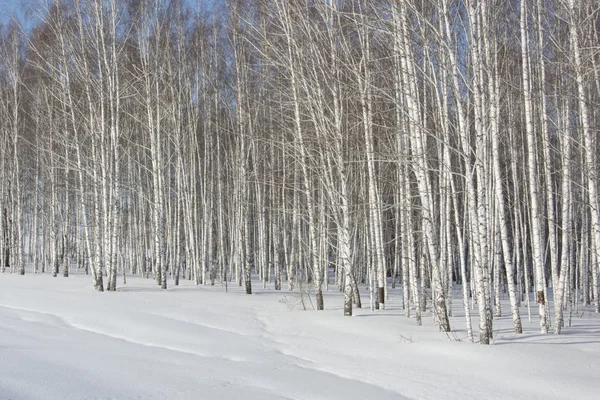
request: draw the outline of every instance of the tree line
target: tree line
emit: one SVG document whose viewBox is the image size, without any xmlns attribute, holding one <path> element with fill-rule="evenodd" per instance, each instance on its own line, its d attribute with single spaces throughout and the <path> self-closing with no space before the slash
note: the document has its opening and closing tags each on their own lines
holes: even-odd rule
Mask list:
<svg viewBox="0 0 600 400">
<path fill-rule="evenodd" d="M 502 316 L 501 297 L 508 292 L 515 332 L 522 333 L 521 304 L 537 309 L 541 332 L 560 333 L 568 307 L 593 304 L 600 313 L 599 289 L 600 231 L 598 162 L 600 109 L 600 5 L 594 0 L 239 0 L 193 3 L 182 0 L 41 0 L 21 26 L 15 17 L 0 27 L 0 256 L 2 272 L 68 274 L 73 267 L 91 274 L 95 290 L 116 290 L 118 277 L 133 274 L 153 277 L 162 288 L 186 278 L 200 285 L 234 282 L 252 294 L 252 274 L 276 290 L 312 284 L 318 311 L 324 309 L 323 294 L 331 285 L 344 293 L 344 315 L 361 306 L 360 286 L 368 290 L 371 307 L 382 309 L 396 285 L 401 285 L 404 314 L 421 324 L 421 313 L 430 308 L 441 331 L 449 332 L 454 288 L 460 287 L 469 337 L 472 341 L 471 303 L 477 304 L 480 343 L 490 343 L 494 316 Z"/>
</svg>

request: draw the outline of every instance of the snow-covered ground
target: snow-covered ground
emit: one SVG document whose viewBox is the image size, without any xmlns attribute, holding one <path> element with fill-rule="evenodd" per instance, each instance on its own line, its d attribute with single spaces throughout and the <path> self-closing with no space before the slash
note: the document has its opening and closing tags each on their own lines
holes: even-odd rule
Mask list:
<svg viewBox="0 0 600 400">
<path fill-rule="evenodd" d="M 259 289 L 257 281 L 254 295 L 246 296 L 240 288 L 230 286 L 227 294 L 222 287 L 198 287 L 186 281 L 163 292 L 150 280 L 133 277 L 115 293 L 96 293 L 89 277 L 53 278 L 46 274 L 21 276 L 5 274 L 0 276 L 0 400 L 63 399 L 346 399 L 600 399 L 600 316 L 581 309 L 561 336 L 538 334 L 538 321 L 534 317 L 530 325 L 523 307 L 525 334 L 512 334 L 510 316 L 495 318 L 495 345 L 484 346 L 468 343 L 459 299 L 454 302 L 453 332 L 449 337 L 439 332 L 428 316 L 420 328 L 402 315 L 400 289 L 390 290 L 392 295 L 385 311 L 355 310 L 355 317 L 342 317 L 342 296 L 333 289 L 325 294 L 325 312 L 303 311 L 298 293 Z"/>
</svg>

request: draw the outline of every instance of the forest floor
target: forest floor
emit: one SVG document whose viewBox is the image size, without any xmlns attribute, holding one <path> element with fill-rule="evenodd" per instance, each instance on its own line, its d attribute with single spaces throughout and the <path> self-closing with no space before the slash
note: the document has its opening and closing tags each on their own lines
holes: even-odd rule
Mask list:
<svg viewBox="0 0 600 400">
<path fill-rule="evenodd" d="M 455 289 L 451 335 L 440 333 L 428 313 L 424 315 L 423 326 L 416 326 L 414 318 L 404 318 L 401 306 L 401 288 L 391 289 L 386 309 L 373 313 L 367 308 L 355 310 L 355 317 L 343 317 L 343 296 L 332 287 L 325 295 L 325 312 L 315 312 L 306 298 L 305 303 L 310 310 L 304 312 L 299 292 L 264 290 L 259 282 L 254 282 L 255 295 L 247 296 L 238 286 L 230 285 L 228 294 L 219 284 L 213 287 L 196 286 L 186 281 L 165 291 L 159 289 L 152 280 L 132 277 L 114 293 L 98 293 L 93 290 L 90 276 L 73 275 L 68 278 L 52 278 L 49 274 L 21 276 L 5 274 L 0 276 L 0 400 L 167 399 L 345 399 L 598 399 L 600 395 L 600 315 L 592 313 L 592 308 L 580 308 L 560 336 L 539 334 L 539 323 L 534 309 L 529 324 L 526 307 L 521 307 L 525 334 L 513 334 L 506 296 L 504 305 L 505 316 L 494 319 L 494 344 L 486 347 L 468 342 L 459 288 Z M 474 309 L 473 326 L 477 330 L 478 320 Z M 368 296 L 363 292 L 363 302 L 368 306 Z"/>
</svg>

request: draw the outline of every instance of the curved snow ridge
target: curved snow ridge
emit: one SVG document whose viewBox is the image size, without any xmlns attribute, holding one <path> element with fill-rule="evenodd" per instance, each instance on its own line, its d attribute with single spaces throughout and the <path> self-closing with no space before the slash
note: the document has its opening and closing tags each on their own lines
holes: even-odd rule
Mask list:
<svg viewBox="0 0 600 400">
<path fill-rule="evenodd" d="M 57 325 L 78 330 L 84 332 L 99 335 L 113 339 L 140 346 L 160 349 L 199 357 L 206 358 L 214 358 L 234 362 L 246 362 L 247 360 L 241 357 L 225 355 L 214 355 L 194 350 L 185 349 L 168 345 L 138 340 L 129 336 L 111 332 L 104 331 L 97 328 L 88 326 L 68 319 L 67 318 L 53 313 L 25 308 L 5 305 L 0 305 L 0 307 L 10 310 L 20 312 L 24 312 L 36 315 L 42 315 L 50 318 L 59 323 Z M 18 315 L 18 318 L 27 322 L 40 322 L 48 325 L 52 325 L 51 321 L 27 317 L 28 316 Z"/>
<path fill-rule="evenodd" d="M 112 339 L 119 340 L 135 345 L 164 350 L 204 358 L 220 359 L 233 362 L 245 362 L 248 361 L 240 357 L 225 355 L 213 355 L 195 350 L 191 350 L 173 346 L 145 341 L 138 340 L 121 334 L 112 333 L 103 331 L 80 324 L 69 322 L 69 325 L 76 329 L 90 333 L 104 336 Z"/>
<path fill-rule="evenodd" d="M 381 384 L 364 378 L 359 374 L 346 374 L 335 370 L 333 365 L 327 366 L 324 364 L 310 358 L 301 356 L 293 352 L 280 349 L 275 349 L 278 353 L 288 358 L 291 358 L 298 361 L 293 363 L 297 367 L 322 373 L 334 376 L 340 379 L 357 382 L 366 385 L 374 387 L 382 391 L 394 395 L 399 400 L 413 400 L 413 398 L 409 397 L 393 388 L 381 385 Z M 383 381 L 387 379 L 394 379 L 398 376 L 384 371 L 378 371 L 380 381 L 383 376 L 387 377 Z M 417 383 L 429 383 L 429 381 L 423 380 Z M 283 342 L 276 342 L 280 345 L 287 345 Z"/>
<path fill-rule="evenodd" d="M 17 318 L 23 321 L 28 322 L 33 322 L 57 326 L 68 327 L 69 325 L 64 318 L 52 313 L 22 307 L 18 307 L 0 304 L 0 308 L 3 308 L 17 313 Z M 24 312 L 30 314 L 37 315 L 47 317 L 46 319 L 38 318 L 34 318 L 30 316 L 19 314 Z"/>
<path fill-rule="evenodd" d="M 240 337 L 245 337 L 254 334 L 251 332 L 239 332 L 235 330 L 199 322 L 188 318 L 175 317 L 162 314 L 154 313 L 148 313 L 148 315 L 164 319 L 181 323 L 188 324 L 228 334 L 231 334 Z"/>
<path fill-rule="evenodd" d="M 366 380 L 359 376 L 346 374 L 333 370 L 333 366 L 329 368 L 319 363 L 308 358 L 301 357 L 291 352 L 287 352 L 280 349 L 276 349 L 277 352 L 288 359 L 298 360 L 295 362 L 290 363 L 296 367 L 322 374 L 326 374 L 345 381 L 349 381 L 359 383 L 366 386 L 369 386 L 377 390 L 387 394 L 398 400 L 415 400 L 391 388 L 383 386 L 377 383 Z M 389 376 L 391 374 L 385 374 Z"/>
<path fill-rule="evenodd" d="M 317 360 L 312 359 L 298 354 L 286 349 L 295 345 L 278 339 L 275 330 L 271 328 L 271 324 L 266 317 L 256 313 L 256 320 L 261 324 L 261 328 L 264 337 L 273 343 L 274 349 L 277 353 L 283 356 L 287 359 L 291 359 L 291 365 L 307 370 L 314 371 L 318 373 L 330 375 L 339 379 L 355 382 L 371 387 L 388 394 L 394 398 L 400 400 L 412 400 L 414 399 L 405 395 L 392 388 L 380 385 L 378 382 L 373 382 L 363 377 L 359 374 L 345 374 L 334 369 L 335 365 L 327 366 Z M 388 373 L 383 373 L 391 378 L 393 376 Z"/>
</svg>

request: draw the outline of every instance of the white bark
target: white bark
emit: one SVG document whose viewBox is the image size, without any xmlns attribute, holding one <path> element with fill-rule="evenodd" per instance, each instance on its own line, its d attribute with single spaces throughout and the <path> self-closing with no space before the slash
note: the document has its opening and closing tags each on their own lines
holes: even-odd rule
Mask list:
<svg viewBox="0 0 600 400">
<path fill-rule="evenodd" d="M 583 72 L 582 58 L 579 41 L 578 24 L 578 13 L 581 7 L 579 0 L 569 0 L 569 10 L 570 22 L 569 27 L 570 39 L 577 85 L 577 96 L 585 156 L 585 169 L 587 176 L 587 190 L 590 212 L 592 239 L 592 249 L 595 253 L 596 260 L 600 260 L 600 212 L 598 198 L 598 186 L 597 157 L 591 128 L 588 108 L 586 99 L 587 95 L 584 81 Z M 600 301 L 598 269 L 597 262 L 594 261 L 592 269 L 593 288 L 595 300 L 595 312 L 600 313 Z"/>
<path fill-rule="evenodd" d="M 531 226 L 532 232 L 531 237 L 533 252 L 533 258 L 536 293 L 540 319 L 540 327 L 541 333 L 548 333 L 548 319 L 546 311 L 546 300 L 544 294 L 544 267 L 541 244 L 541 218 L 539 202 L 537 171 L 538 162 L 535 151 L 537 147 L 534 132 L 532 110 L 532 99 L 529 74 L 530 66 L 530 60 L 528 47 L 529 43 L 527 28 L 527 17 L 526 4 L 525 0 L 521 0 L 520 19 L 523 91 L 525 114 L 525 120 L 528 148 L 527 152 L 528 170 L 528 182 L 529 194 L 531 205 Z"/>
</svg>

